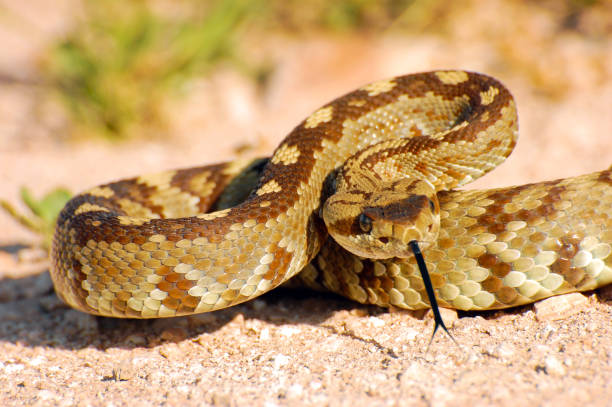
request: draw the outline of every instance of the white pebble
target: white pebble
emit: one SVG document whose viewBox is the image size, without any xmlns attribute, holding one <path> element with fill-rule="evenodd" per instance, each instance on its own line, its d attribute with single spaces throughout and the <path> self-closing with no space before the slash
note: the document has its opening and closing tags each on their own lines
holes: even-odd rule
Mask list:
<svg viewBox="0 0 612 407">
<path fill-rule="evenodd" d="M 291 359 L 291 358 L 287 356 L 282 354 L 278 354 L 273 357 L 273 359 L 274 369 L 277 370 L 282 367 L 288 365 Z"/>
<path fill-rule="evenodd" d="M 548 356 L 544 361 L 547 373 L 555 375 L 562 376 L 566 374 L 566 370 L 562 363 L 555 357 L 553 356 Z"/>
</svg>

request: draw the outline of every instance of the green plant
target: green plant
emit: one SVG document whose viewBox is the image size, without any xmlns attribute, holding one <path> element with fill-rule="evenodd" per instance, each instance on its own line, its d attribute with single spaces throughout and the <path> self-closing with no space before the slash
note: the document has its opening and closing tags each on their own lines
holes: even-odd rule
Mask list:
<svg viewBox="0 0 612 407">
<path fill-rule="evenodd" d="M 184 82 L 195 75 L 204 72 L 221 59 L 232 57 L 234 32 L 243 20 L 252 3 L 245 0 L 220 0 L 204 3 L 210 7 L 203 8 L 203 3 L 191 0 L 168 4 L 170 7 L 179 5 L 188 6 L 187 13 L 178 8 L 175 13 L 155 12 L 149 1 L 99 0 L 85 0 L 84 5 L 85 19 L 58 44 L 54 47 L 44 65 L 54 85 L 77 123 L 79 133 L 97 133 L 111 139 L 120 139 L 147 130 L 163 128 L 164 118 L 162 103 L 169 93 L 179 90 Z"/>
<path fill-rule="evenodd" d="M 31 193 L 26 187 L 22 187 L 20 193 L 22 202 L 29 208 L 31 214 L 23 214 L 6 201 L 0 199 L 0 207 L 4 209 L 11 217 L 28 229 L 41 236 L 43 240 L 42 243 L 45 248 L 49 248 L 52 240 L 56 220 L 61 210 L 71 197 L 71 193 L 67 190 L 63 188 L 57 188 L 49 192 L 40 199 L 34 198 Z"/>
</svg>

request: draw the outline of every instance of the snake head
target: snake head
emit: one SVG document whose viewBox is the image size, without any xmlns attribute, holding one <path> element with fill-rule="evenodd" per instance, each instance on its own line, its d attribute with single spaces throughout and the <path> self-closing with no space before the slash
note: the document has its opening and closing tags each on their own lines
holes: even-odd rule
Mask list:
<svg viewBox="0 0 612 407">
<path fill-rule="evenodd" d="M 363 257 L 379 259 L 398 257 L 410 257 L 414 254 L 409 246 L 409 241 L 416 240 L 424 251 L 437 239 L 440 226 L 440 210 L 434 187 L 425 180 L 403 179 L 398 181 L 385 182 L 377 186 L 376 191 L 338 191 L 327 199 L 323 207 L 322 215 L 329 232 L 338 243 L 351 252 Z"/>
</svg>

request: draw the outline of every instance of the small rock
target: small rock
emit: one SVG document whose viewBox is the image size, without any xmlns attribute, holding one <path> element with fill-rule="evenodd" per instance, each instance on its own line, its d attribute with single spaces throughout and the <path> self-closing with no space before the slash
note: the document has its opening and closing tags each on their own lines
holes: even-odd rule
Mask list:
<svg viewBox="0 0 612 407">
<path fill-rule="evenodd" d="M 364 317 L 368 315 L 368 314 L 367 310 L 360 308 L 356 308 L 349 311 L 349 313 L 350 315 L 360 317 Z"/>
<path fill-rule="evenodd" d="M 57 394 L 48 390 L 40 390 L 37 394 L 37 399 L 43 401 L 54 400 L 58 398 Z"/>
<path fill-rule="evenodd" d="M 15 364 L 9 364 L 4 367 L 4 372 L 8 374 L 13 374 L 19 372 L 23 370 L 25 366 L 23 364 L 19 364 L 17 363 Z"/>
<path fill-rule="evenodd" d="M 183 355 L 181 350 L 179 348 L 176 343 L 172 342 L 169 342 L 162 346 L 158 347 L 158 351 L 160 355 L 167 359 L 172 360 L 180 359 Z"/>
<path fill-rule="evenodd" d="M 34 366 L 35 367 L 47 362 L 47 358 L 41 355 L 39 355 L 31 359 L 27 362 L 30 366 Z"/>
<path fill-rule="evenodd" d="M 377 328 L 385 326 L 385 324 L 386 324 L 384 320 L 380 318 L 371 316 L 368 320 L 368 321 L 373 327 L 377 327 Z"/>
<path fill-rule="evenodd" d="M 445 323 L 449 328 L 453 326 L 454 324 L 458 319 L 458 314 L 457 310 L 454 309 L 440 308 L 440 313 Z"/>
<path fill-rule="evenodd" d="M 420 362 L 413 362 L 402 372 L 400 382 L 403 387 L 412 386 L 416 383 L 423 377 L 431 376 L 432 372 L 429 366 L 424 364 Z"/>
<path fill-rule="evenodd" d="M 440 313 L 445 325 L 450 329 L 458 319 L 458 314 L 456 310 L 452 309 L 443 308 L 439 308 Z M 430 308 L 427 312 L 427 317 L 433 319 L 433 313 Z"/>
<path fill-rule="evenodd" d="M 274 369 L 277 370 L 282 367 L 288 364 L 289 364 L 291 358 L 285 355 L 281 354 L 277 354 L 272 358 L 274 366 Z"/>
<path fill-rule="evenodd" d="M 421 331 L 411 328 L 406 328 L 401 331 L 401 335 L 397 338 L 397 340 L 404 343 L 413 341 L 422 334 Z"/>
<path fill-rule="evenodd" d="M 510 344 L 506 343 L 501 343 L 492 350 L 491 354 L 494 356 L 499 358 L 503 360 L 508 360 L 512 358 L 516 352 L 516 350 L 514 346 Z"/>
<path fill-rule="evenodd" d="M 287 326 L 282 326 L 279 331 L 280 335 L 287 337 L 292 337 L 292 336 L 301 332 L 301 329 L 295 327 Z"/>
<path fill-rule="evenodd" d="M 291 385 L 287 391 L 287 397 L 292 398 L 298 398 L 302 396 L 304 391 L 303 386 L 300 386 L 302 385 L 296 383 L 296 384 Z"/>
<path fill-rule="evenodd" d="M 242 313 L 238 313 L 230 322 L 230 324 L 236 324 L 242 327 L 244 327 L 245 323 L 245 319 L 243 314 Z"/>
<path fill-rule="evenodd" d="M 268 327 L 264 328 L 260 331 L 259 338 L 260 341 L 268 341 L 270 338 L 270 331 Z"/>
<path fill-rule="evenodd" d="M 585 308 L 588 303 L 588 298 L 580 293 L 572 293 L 553 297 L 540 301 L 534 305 L 536 318 L 540 321 L 547 321 L 564 319 L 580 312 Z"/>
<path fill-rule="evenodd" d="M 310 389 L 314 390 L 314 391 L 318 390 L 322 388 L 322 383 L 319 381 L 311 381 L 309 385 Z"/>
<path fill-rule="evenodd" d="M 544 361 L 545 368 L 547 373 L 553 375 L 562 376 L 566 374 L 566 370 L 561 361 L 559 361 L 556 357 L 552 356 L 548 356 Z"/>
<path fill-rule="evenodd" d="M 179 342 L 187 338 L 188 334 L 186 330 L 178 327 L 173 327 L 175 328 L 170 328 L 166 329 L 160 334 L 160 338 L 164 341 L 175 342 Z"/>
</svg>

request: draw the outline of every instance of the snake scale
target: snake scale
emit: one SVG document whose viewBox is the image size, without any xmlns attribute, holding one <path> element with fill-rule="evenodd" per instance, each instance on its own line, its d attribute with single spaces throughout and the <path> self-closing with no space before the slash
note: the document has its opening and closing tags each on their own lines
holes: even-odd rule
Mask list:
<svg viewBox="0 0 612 407">
<path fill-rule="evenodd" d="M 312 113 L 285 138 L 268 160 L 240 161 L 147 175 L 95 187 L 71 199 L 59 216 L 51 252 L 51 274 L 57 294 L 70 306 L 92 314 L 128 318 L 155 318 L 211 311 L 250 300 L 292 279 L 308 286 L 330 290 L 360 302 L 413 309 L 430 307 L 414 257 L 401 252 L 409 238 L 420 241 L 440 306 L 468 310 L 480 310 L 510 307 L 567 292 L 589 290 L 612 282 L 612 170 L 535 184 L 479 191 L 455 190 L 496 167 L 511 153 L 518 136 L 518 120 L 513 96 L 500 82 L 483 74 L 461 71 L 434 71 L 374 82 L 335 100 Z M 355 255 L 339 246 L 362 245 Z"/>
</svg>

